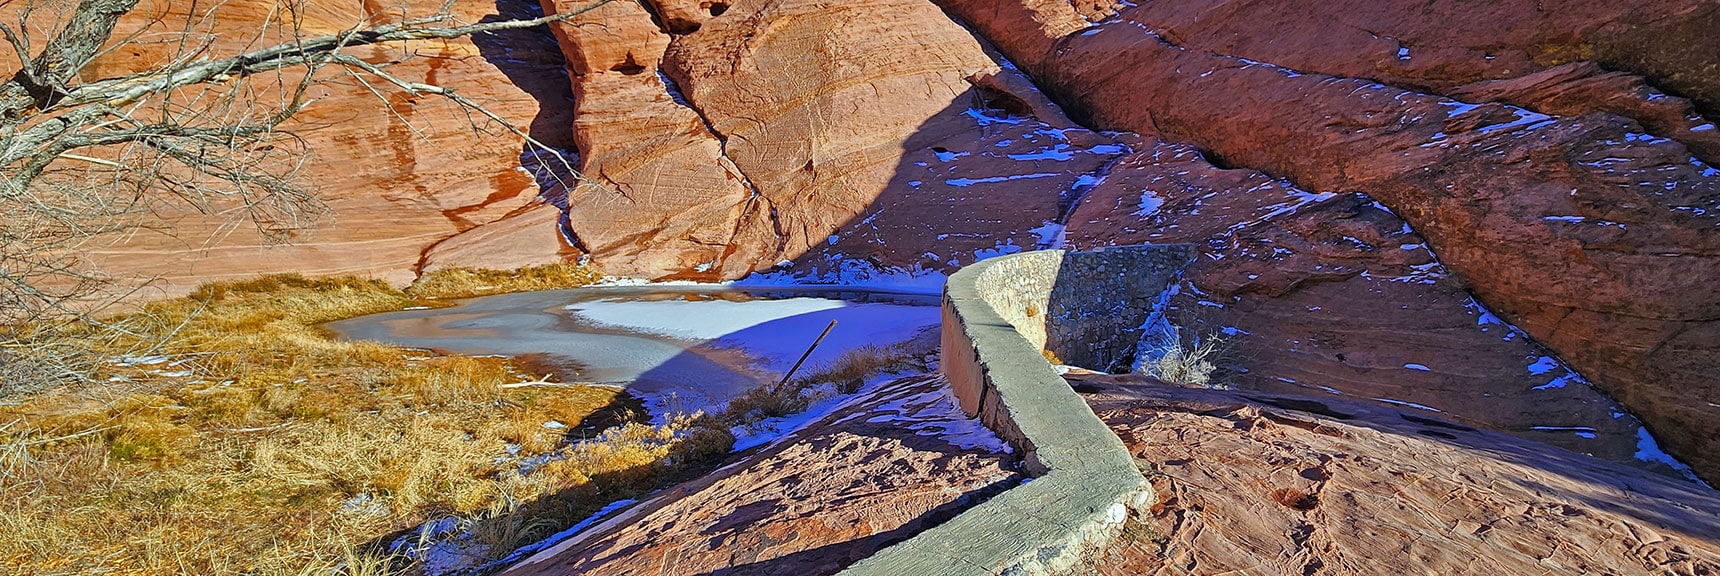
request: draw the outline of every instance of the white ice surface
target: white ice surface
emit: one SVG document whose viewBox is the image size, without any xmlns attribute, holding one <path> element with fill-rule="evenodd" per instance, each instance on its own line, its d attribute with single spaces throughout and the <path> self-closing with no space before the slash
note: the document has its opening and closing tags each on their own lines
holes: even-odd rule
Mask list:
<svg viewBox="0 0 1720 576">
<path fill-rule="evenodd" d="M 759 361 L 760 368 L 778 372 L 788 370 L 833 319 L 838 323 L 806 362 L 808 368 L 831 362 L 847 351 L 869 344 L 883 346 L 905 341 L 922 329 L 940 323 L 940 309 L 933 306 L 913 306 L 878 303 L 856 303 L 818 298 L 793 298 L 780 300 L 730 301 L 642 301 L 608 300 L 575 304 L 568 308 L 574 315 L 597 324 L 703 342 L 722 347 L 740 348 Z"/>
</svg>

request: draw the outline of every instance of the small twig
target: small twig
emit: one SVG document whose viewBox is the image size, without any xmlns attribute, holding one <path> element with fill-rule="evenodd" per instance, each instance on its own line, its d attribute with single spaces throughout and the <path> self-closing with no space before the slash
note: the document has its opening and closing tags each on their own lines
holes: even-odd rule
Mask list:
<svg viewBox="0 0 1720 576">
<path fill-rule="evenodd" d="M 225 432 L 234 433 L 246 433 L 266 431 L 287 427 L 291 422 L 284 422 L 280 424 L 269 426 L 246 428 L 233 429 L 225 430 Z"/>
<path fill-rule="evenodd" d="M 591 386 L 596 386 L 596 383 L 588 382 L 573 382 L 569 383 L 555 382 L 544 380 L 536 380 L 530 381 L 500 385 L 499 388 L 504 389 L 512 389 L 534 387 L 559 388 L 573 388 Z"/>
<path fill-rule="evenodd" d="M 14 442 L 9 445 L 26 447 L 62 441 L 103 432 L 117 428 L 118 425 L 92 429 L 69 435 L 59 437 L 21 442 Z"/>
</svg>

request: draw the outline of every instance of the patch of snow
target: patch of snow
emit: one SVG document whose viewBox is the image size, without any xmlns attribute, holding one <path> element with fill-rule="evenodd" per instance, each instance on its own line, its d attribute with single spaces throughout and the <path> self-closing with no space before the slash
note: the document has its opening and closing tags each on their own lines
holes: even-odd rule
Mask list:
<svg viewBox="0 0 1720 576">
<path fill-rule="evenodd" d="M 989 114 L 987 110 L 970 108 L 964 111 L 964 114 L 976 120 L 980 126 L 988 126 L 994 124 L 1000 124 L 1015 125 L 1023 123 L 1026 119 L 1003 116 L 996 116 Z"/>
<path fill-rule="evenodd" d="M 1444 412 L 1441 410 L 1428 406 L 1412 402 L 1383 398 L 1374 398 L 1374 400 L 1391 404 L 1404 406 L 1435 412 Z"/>
<path fill-rule="evenodd" d="M 1069 160 L 1074 157 L 1074 153 L 1068 150 L 1069 146 L 1067 144 L 1059 143 L 1051 147 L 1043 148 L 1036 151 L 1029 153 L 1007 155 L 1011 160 L 1020 161 L 1049 160 L 1061 162 Z"/>
<path fill-rule="evenodd" d="M 1545 384 L 1533 387 L 1532 390 L 1542 390 L 1562 388 L 1573 382 L 1587 385 L 1589 383 L 1575 372 L 1561 365 L 1559 367 L 1564 369 L 1564 374 L 1554 378 Z"/>
<path fill-rule="evenodd" d="M 1028 174 L 989 177 L 973 179 L 974 178 L 960 178 L 945 180 L 945 184 L 957 187 L 968 187 L 977 184 L 993 183 L 1027 179 L 1036 179 L 1063 176 L 1063 173 L 1032 173 Z"/>
<path fill-rule="evenodd" d="M 1051 221 L 1044 221 L 1043 226 L 1028 230 L 1039 238 L 1035 249 L 1057 249 L 1063 247 L 1065 236 L 1065 226 Z"/>
<path fill-rule="evenodd" d="M 1158 197 L 1150 188 L 1142 191 L 1137 209 L 1133 215 L 1144 217 L 1154 215 L 1165 203 L 1165 199 Z"/>
<path fill-rule="evenodd" d="M 1688 479 L 1698 482 L 1702 482 L 1695 474 L 1690 467 L 1660 449 L 1653 435 L 1644 427 L 1639 427 L 1637 433 L 1638 440 L 1637 447 L 1634 457 L 1639 460 L 1647 462 L 1664 464 Z"/>
<path fill-rule="evenodd" d="M 109 360 L 114 365 L 123 367 L 138 366 L 146 366 L 166 363 L 170 360 L 170 356 L 160 355 L 137 356 L 129 355 L 123 355 Z"/>
<path fill-rule="evenodd" d="M 596 324 L 691 340 L 708 341 L 763 323 L 799 315 L 845 307 L 847 303 L 838 300 L 804 297 L 775 300 L 759 300 L 739 302 L 722 300 L 700 301 L 672 300 L 646 301 L 610 299 L 574 304 L 566 308 L 579 317 Z"/>
<path fill-rule="evenodd" d="M 690 109 L 694 109 L 690 102 L 687 100 L 677 84 L 670 78 L 659 68 L 656 73 L 658 78 L 663 85 L 673 101 L 677 104 Z"/>
<path fill-rule="evenodd" d="M 910 396 L 882 405 L 872 412 L 885 414 L 868 418 L 867 423 L 901 423 L 918 436 L 935 436 L 962 450 L 981 450 L 991 453 L 1011 453 L 1013 448 L 997 437 L 994 432 L 983 426 L 977 419 L 967 417 L 961 410 L 948 386 L 942 386 L 935 390 Z"/>
<path fill-rule="evenodd" d="M 768 418 L 749 427 L 730 428 L 736 439 L 732 452 L 738 452 L 761 446 L 770 446 L 792 436 L 809 425 L 819 421 L 834 413 L 876 398 L 881 384 L 898 376 L 885 374 L 869 378 L 856 393 L 848 395 L 836 394 L 827 389 L 817 394 L 818 399 L 814 401 L 802 412 L 779 417 Z"/>
<path fill-rule="evenodd" d="M 1535 361 L 1526 368 L 1531 375 L 1541 375 L 1549 373 L 1560 366 L 1559 362 L 1554 358 L 1547 356 L 1539 356 Z"/>
</svg>

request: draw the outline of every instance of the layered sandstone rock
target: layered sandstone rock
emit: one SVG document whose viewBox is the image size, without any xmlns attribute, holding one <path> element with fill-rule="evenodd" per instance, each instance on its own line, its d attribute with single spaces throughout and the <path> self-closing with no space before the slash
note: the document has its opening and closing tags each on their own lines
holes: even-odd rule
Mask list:
<svg viewBox="0 0 1720 576">
<path fill-rule="evenodd" d="M 1075 249 L 1144 243 L 1192 243 L 1207 252 L 1183 273 L 1183 283 L 1165 305 L 1166 316 L 1190 335 L 1225 340 L 1219 364 L 1230 368 L 1223 380 L 1250 389 L 1343 396 L 1417 405 L 1475 424 L 1618 461 L 1635 461 L 1640 425 L 1530 339 L 1487 313 L 1440 264 L 1420 237 L 1387 208 L 1361 194 L 1313 194 L 1253 170 L 1215 168 L 1192 146 L 1150 141 L 1113 166 L 1070 214 L 1067 241 Z"/>
<path fill-rule="evenodd" d="M 551 24 L 551 28 L 559 41 L 569 69 L 576 75 L 583 76 L 608 72 L 637 74 L 654 70 L 670 40 L 652 21 L 652 15 L 636 0 L 617 0 L 593 7 L 592 2 L 573 0 L 542 0 L 543 12 L 548 15 L 572 13 L 576 16 Z"/>
<path fill-rule="evenodd" d="M 568 196 L 568 228 L 599 266 L 611 273 L 652 278 L 730 279 L 783 264 L 799 275 L 838 280 L 858 261 L 865 270 L 946 270 L 988 254 L 1033 248 L 1044 241 L 1031 231 L 1057 219 L 1078 179 L 1123 151 L 1110 139 L 1074 126 L 1020 74 L 996 64 L 973 36 L 925 2 L 877 0 L 834 7 L 816 2 L 652 2 L 578 15 L 557 27 L 575 64 L 576 128 L 582 170 L 592 181 Z M 666 54 L 651 53 L 672 35 Z M 546 3 L 553 11 L 579 5 Z"/>
<path fill-rule="evenodd" d="M 1703 287 L 1720 272 L 1720 172 L 1691 157 L 1689 146 L 1651 133 L 1630 118 L 1602 111 L 1565 118 L 1498 103 L 1473 104 L 1365 80 L 1314 73 L 1317 69 L 1342 73 L 1352 47 L 1333 48 L 1338 63 L 1325 62 L 1324 34 L 1291 26 L 1237 44 L 1310 47 L 1274 62 L 1227 55 L 1229 34 L 1155 33 L 1163 16 L 1150 7 L 1129 8 L 1100 24 L 1086 26 L 1073 5 L 1056 2 L 978 2 L 948 0 L 940 3 L 993 39 L 1073 110 L 1099 127 L 1135 130 L 1196 144 L 1226 165 L 1249 167 L 1282 177 L 1307 190 L 1364 192 L 1407 221 L 1462 283 L 1484 303 L 1552 349 L 1648 421 L 1670 446 L 1711 477 L 1720 469 L 1712 442 L 1720 433 L 1712 414 L 1720 349 L 1720 295 Z M 1395 13 L 1426 28 L 1464 30 L 1436 11 Z M 1608 110 L 1608 106 L 1562 103 L 1553 89 L 1525 99 L 1564 111 Z M 1685 2 L 1672 14 L 1707 15 L 1708 4 Z M 1700 133 L 1705 120 L 1685 118 L 1681 134 Z M 1526 66 L 1498 68 L 1496 76 L 1536 71 Z M 1514 91 L 1495 84 L 1470 88 L 1475 93 Z M 1258 12 L 1231 11 L 1237 22 L 1261 16 Z M 1688 63 L 1694 69 L 1714 65 L 1710 56 Z M 1225 20 L 1221 10 L 1202 15 Z M 1539 87 L 1540 77 L 1520 84 Z"/>
<path fill-rule="evenodd" d="M 435 97 L 411 98 L 380 87 L 381 97 L 349 77 L 329 71 L 330 81 L 312 90 L 313 104 L 285 127 L 304 139 L 308 156 L 285 159 L 271 170 L 297 167 L 298 182 L 324 199 L 331 215 L 284 246 L 264 239 L 226 203 L 200 207 L 167 202 L 156 214 L 166 225 L 101 240 L 90 252 L 91 260 L 129 285 L 136 279 L 157 279 L 144 296 L 178 295 L 205 281 L 287 271 L 316 275 L 351 274 L 380 276 L 398 283 L 409 282 L 426 266 L 440 265 L 426 251 L 472 230 L 505 221 L 539 203 L 537 182 L 518 170 L 522 142 L 491 123 L 479 122 L 477 132 L 465 113 Z M 401 46 L 356 48 L 350 54 L 389 66 L 389 72 L 405 80 L 441 84 L 477 101 L 552 146 L 572 145 L 565 111 L 568 94 L 556 41 L 538 31 L 514 31 L 474 38 L 413 43 L 410 54 Z M 287 40 L 286 15 L 267 2 L 211 5 L 146 0 L 120 22 L 113 38 L 152 38 L 191 27 L 193 44 L 209 41 L 208 53 L 221 57 Z M 330 34 L 364 22 L 379 23 L 433 13 L 443 1 L 401 2 L 308 2 L 296 13 L 299 30 L 306 35 Z M 524 234 L 486 234 L 487 242 L 468 237 L 453 242 L 472 246 L 455 263 L 469 266 L 498 267 L 559 261 L 567 252 L 551 228 Z M 145 41 L 126 44 L 88 66 L 85 78 L 112 76 L 166 63 L 179 44 Z M 455 2 L 454 15 L 463 22 L 533 17 L 532 5 L 511 0 L 498 3 Z M 272 102 L 271 77 L 258 77 L 250 97 L 264 104 Z"/>
<path fill-rule="evenodd" d="M 1260 574 L 1710 574 L 1720 568 L 1720 497 L 1704 487 L 1413 413 L 1338 400 L 1169 388 L 1139 381 L 1099 377 L 1079 382 L 1095 412 L 1123 439 L 1154 486 L 1158 502 L 1125 527 L 1122 539 L 1088 557 L 1091 574 L 1255 573 Z"/>
</svg>

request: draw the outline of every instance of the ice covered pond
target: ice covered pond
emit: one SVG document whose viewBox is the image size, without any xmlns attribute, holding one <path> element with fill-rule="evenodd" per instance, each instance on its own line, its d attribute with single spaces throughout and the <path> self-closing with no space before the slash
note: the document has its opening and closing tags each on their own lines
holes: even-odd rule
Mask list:
<svg viewBox="0 0 1720 576">
<path fill-rule="evenodd" d="M 472 355 L 497 354 L 520 358 L 539 372 L 553 372 L 562 381 L 621 385 L 643 399 L 654 416 L 668 410 L 690 410 L 722 405 L 731 396 L 761 382 L 781 377 L 833 319 L 838 323 L 807 361 L 802 372 L 832 361 L 845 352 L 867 344 L 887 345 L 905 341 L 939 323 L 938 296 L 861 290 L 799 289 L 699 289 L 683 287 L 591 287 L 574 289 L 506 294 L 461 300 L 454 307 L 390 312 L 334 322 L 326 326 L 344 338 L 377 341 L 401 346 Z"/>
</svg>

